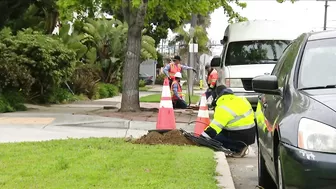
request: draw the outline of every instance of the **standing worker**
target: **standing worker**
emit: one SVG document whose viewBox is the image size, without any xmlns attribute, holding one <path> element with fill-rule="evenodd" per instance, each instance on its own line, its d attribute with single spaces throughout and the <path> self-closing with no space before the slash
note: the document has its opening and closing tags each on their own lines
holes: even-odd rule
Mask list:
<svg viewBox="0 0 336 189">
<path fill-rule="evenodd" d="M 212 96 L 214 101 L 216 98 L 216 92 L 215 92 L 217 80 L 218 78 L 218 74 L 216 70 L 211 67 L 211 66 L 207 64 L 205 67 L 205 70 L 206 68 L 208 74 L 207 76 L 207 80 L 208 88 L 206 92 L 206 99 L 207 99 L 211 96 Z"/>
<path fill-rule="evenodd" d="M 248 145 L 254 144 L 255 140 L 255 132 L 254 112 L 251 105 L 245 97 L 242 98 L 235 96 L 232 90 L 227 88 L 223 85 L 221 85 L 216 88 L 216 92 L 218 97 L 216 103 L 214 118 L 210 124 L 201 135 L 207 138 L 211 138 L 218 141 L 222 143 L 224 147 L 233 151 L 233 157 L 244 157 L 246 154 L 248 149 Z"/>
<path fill-rule="evenodd" d="M 182 88 L 180 84 L 180 79 L 182 78 L 182 74 L 179 72 L 177 72 L 174 76 L 175 79 L 174 80 L 172 83 L 171 88 L 173 108 L 186 109 L 187 107 L 187 103 L 184 101 L 182 92 Z"/>
<path fill-rule="evenodd" d="M 182 73 L 185 70 L 193 70 L 196 74 L 196 70 L 193 68 L 188 66 L 182 65 L 180 64 L 181 60 L 180 56 L 174 56 L 173 61 L 166 65 L 164 69 L 163 70 L 164 74 L 169 78 L 169 86 L 171 86 L 173 81 L 174 81 L 175 75 L 178 72 Z"/>
</svg>

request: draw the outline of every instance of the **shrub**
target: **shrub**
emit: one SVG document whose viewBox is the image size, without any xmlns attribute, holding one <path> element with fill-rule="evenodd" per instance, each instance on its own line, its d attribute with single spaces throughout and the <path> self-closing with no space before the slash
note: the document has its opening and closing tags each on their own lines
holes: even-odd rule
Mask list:
<svg viewBox="0 0 336 189">
<path fill-rule="evenodd" d="M 109 92 L 105 86 L 106 85 L 99 85 L 98 89 L 99 93 L 99 98 L 108 98 L 109 96 Z"/>
<path fill-rule="evenodd" d="M 107 90 L 109 95 L 107 96 L 110 97 L 117 96 L 119 94 L 119 90 L 117 86 L 110 84 L 104 84 L 104 85 Z"/>
<path fill-rule="evenodd" d="M 78 95 L 82 94 L 86 95 L 89 99 L 92 99 L 97 92 L 98 87 L 97 86 L 98 83 L 100 79 L 100 70 L 99 68 L 92 65 L 81 65 L 76 68 L 71 78 L 71 80 L 69 84 L 74 93 Z"/>
<path fill-rule="evenodd" d="M 107 98 L 115 96 L 119 94 L 119 90 L 118 86 L 116 86 L 112 84 L 103 83 L 99 83 L 98 86 L 98 93 L 95 95 L 95 99 Z"/>
<path fill-rule="evenodd" d="M 3 82 L 0 87 L 3 89 L 22 89 L 23 92 L 29 94 L 32 98 L 41 97 L 40 99 L 46 100 L 52 94 L 53 90 L 58 87 L 72 75 L 76 61 L 76 53 L 65 46 L 61 41 L 50 36 L 35 32 L 30 29 L 26 29 L 26 30 L 18 32 L 16 36 L 8 33 L 8 29 L 0 32 L 0 38 L 3 38 L 0 43 L 0 69 L 1 73 L 8 73 L 1 76 L 0 80 Z M 2 36 L 6 36 L 4 39 Z"/>
<path fill-rule="evenodd" d="M 58 88 L 56 89 L 54 89 L 51 95 L 48 97 L 47 102 L 52 103 L 57 103 L 55 104 L 63 103 L 72 102 L 77 100 L 76 96 L 71 93 L 68 89 Z"/>
<path fill-rule="evenodd" d="M 163 74 L 161 74 L 157 76 L 155 80 L 155 84 L 157 84 L 162 85 L 164 81 L 164 78 L 167 76 Z"/>
<path fill-rule="evenodd" d="M 10 112 L 17 111 L 22 111 L 26 110 L 26 108 L 23 103 L 24 103 L 24 98 L 22 93 L 14 91 L 8 91 L 1 94 L 0 95 L 0 113 Z"/>
<path fill-rule="evenodd" d="M 146 86 L 146 82 L 143 80 L 139 80 L 139 87 L 145 87 Z"/>
</svg>

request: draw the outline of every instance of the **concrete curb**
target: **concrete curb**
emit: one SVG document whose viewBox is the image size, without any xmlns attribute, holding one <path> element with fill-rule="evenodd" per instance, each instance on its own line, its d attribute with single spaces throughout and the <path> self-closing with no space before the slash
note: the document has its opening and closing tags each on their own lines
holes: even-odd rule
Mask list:
<svg viewBox="0 0 336 189">
<path fill-rule="evenodd" d="M 235 189 L 235 187 L 231 173 L 230 168 L 226 159 L 224 152 L 215 152 L 215 158 L 217 162 L 216 171 L 218 174 L 216 177 L 216 178 L 218 182 L 218 187 L 222 189 L 222 188 L 229 189 Z"/>
</svg>

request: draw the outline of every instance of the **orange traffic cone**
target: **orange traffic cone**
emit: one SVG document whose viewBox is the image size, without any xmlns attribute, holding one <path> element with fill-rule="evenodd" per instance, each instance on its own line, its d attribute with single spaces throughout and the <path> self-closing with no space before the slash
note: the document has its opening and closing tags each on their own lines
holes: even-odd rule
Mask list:
<svg viewBox="0 0 336 189">
<path fill-rule="evenodd" d="M 198 114 L 198 115 L 195 126 L 194 131 L 194 135 L 196 136 L 200 136 L 200 135 L 210 123 L 209 113 L 208 110 L 206 97 L 204 92 L 201 98 Z"/>
<path fill-rule="evenodd" d="M 160 105 L 157 122 L 156 127 L 157 130 L 172 130 L 176 129 L 175 117 L 173 107 L 171 95 L 168 78 L 165 78 L 163 86 L 161 98 Z"/>
</svg>

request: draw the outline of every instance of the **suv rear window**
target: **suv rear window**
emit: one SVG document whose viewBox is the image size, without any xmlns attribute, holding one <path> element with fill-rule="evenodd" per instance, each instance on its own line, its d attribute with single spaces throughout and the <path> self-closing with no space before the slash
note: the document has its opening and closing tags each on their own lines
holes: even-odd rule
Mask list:
<svg viewBox="0 0 336 189">
<path fill-rule="evenodd" d="M 229 43 L 225 61 L 226 66 L 242 65 L 255 64 L 275 64 L 282 54 L 284 50 L 290 42 L 289 40 L 257 40 L 255 41 L 247 41 L 233 42 Z"/>
</svg>

